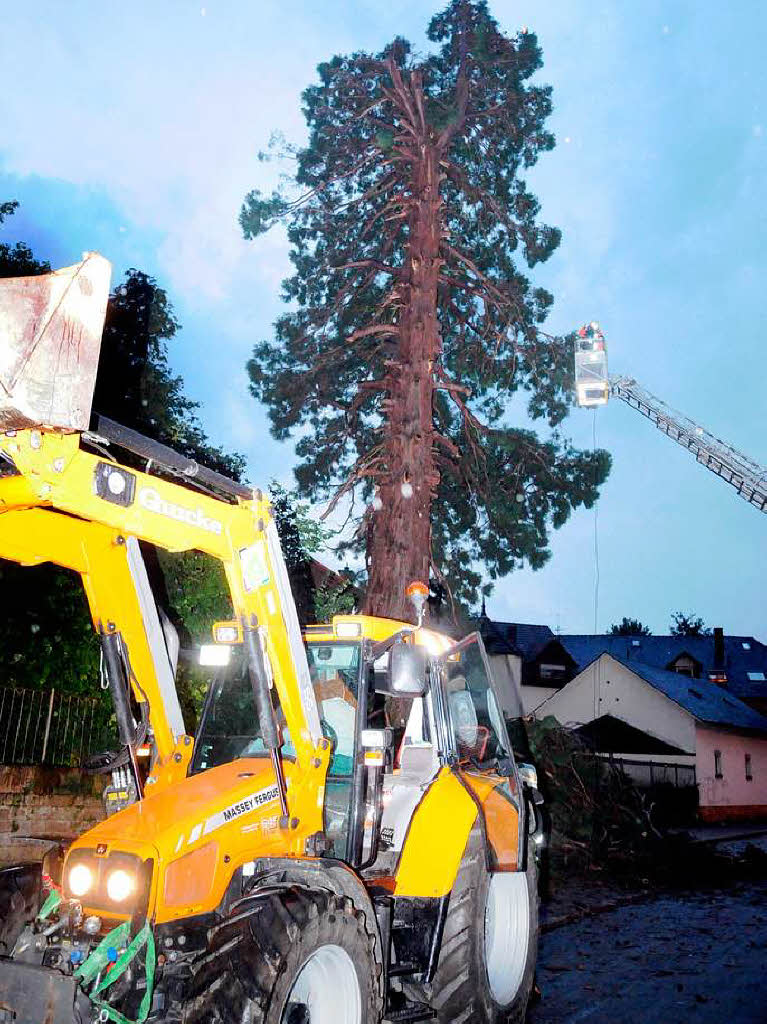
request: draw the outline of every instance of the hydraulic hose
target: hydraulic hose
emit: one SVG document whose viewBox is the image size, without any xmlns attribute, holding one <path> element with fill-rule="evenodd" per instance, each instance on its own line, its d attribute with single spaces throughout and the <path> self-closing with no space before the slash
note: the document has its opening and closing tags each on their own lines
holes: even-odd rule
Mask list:
<svg viewBox="0 0 767 1024">
<path fill-rule="evenodd" d="M 142 788 L 135 751 L 136 739 L 136 731 L 129 702 L 127 678 L 121 648 L 121 638 L 118 632 L 107 633 L 101 632 L 100 639 L 106 670 L 108 684 L 114 707 L 120 743 L 127 749 L 132 768 L 138 797 L 142 799 Z"/>
</svg>

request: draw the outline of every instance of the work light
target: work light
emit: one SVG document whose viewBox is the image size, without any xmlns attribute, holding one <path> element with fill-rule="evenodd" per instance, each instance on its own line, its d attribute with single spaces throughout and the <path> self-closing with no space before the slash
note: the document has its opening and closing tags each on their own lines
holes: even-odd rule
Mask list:
<svg viewBox="0 0 767 1024">
<path fill-rule="evenodd" d="M 68 877 L 68 882 L 69 888 L 73 895 L 78 898 L 86 895 L 93 886 L 94 878 L 93 873 L 87 865 L 81 863 L 74 866 L 70 871 Z"/>
<path fill-rule="evenodd" d="M 124 902 L 133 892 L 135 888 L 135 877 L 122 869 L 118 869 L 111 872 L 107 879 L 107 893 L 111 901 L 118 903 Z"/>
</svg>

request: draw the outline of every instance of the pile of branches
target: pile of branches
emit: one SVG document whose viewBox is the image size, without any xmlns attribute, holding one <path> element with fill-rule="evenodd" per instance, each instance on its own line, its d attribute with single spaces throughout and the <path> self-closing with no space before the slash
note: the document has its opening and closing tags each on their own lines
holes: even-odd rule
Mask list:
<svg viewBox="0 0 767 1024">
<path fill-rule="evenodd" d="M 545 798 L 551 825 L 549 856 L 552 873 L 570 872 L 596 867 L 636 870 L 638 862 L 648 862 L 663 834 L 653 821 L 653 805 L 648 795 L 638 789 L 618 766 L 595 756 L 575 733 L 561 726 L 555 718 L 548 716 L 542 720 L 528 722 L 528 737 L 531 754 L 538 770 L 539 786 Z"/>
</svg>

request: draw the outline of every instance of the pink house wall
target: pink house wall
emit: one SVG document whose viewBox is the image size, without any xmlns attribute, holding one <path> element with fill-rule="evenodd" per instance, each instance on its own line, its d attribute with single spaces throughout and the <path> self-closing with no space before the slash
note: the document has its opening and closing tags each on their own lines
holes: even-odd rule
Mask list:
<svg viewBox="0 0 767 1024">
<path fill-rule="evenodd" d="M 722 731 L 696 725 L 696 768 L 699 793 L 699 812 L 702 819 L 710 821 L 752 818 L 767 818 L 767 739 Z M 722 779 L 715 778 L 715 753 L 721 751 Z M 745 778 L 745 753 L 751 754 L 752 782 Z"/>
</svg>

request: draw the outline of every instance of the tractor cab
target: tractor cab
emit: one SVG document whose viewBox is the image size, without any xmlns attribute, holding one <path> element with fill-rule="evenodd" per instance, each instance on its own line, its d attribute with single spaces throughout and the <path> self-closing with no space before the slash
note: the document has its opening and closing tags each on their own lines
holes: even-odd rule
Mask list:
<svg viewBox="0 0 767 1024">
<path fill-rule="evenodd" d="M 514 732 L 524 728 L 520 695 L 512 689 L 507 693 L 496 686 L 480 636 L 475 632 L 457 643 L 447 635 L 407 623 L 361 615 L 335 616 L 331 624 L 307 626 L 303 637 L 321 728 L 331 750 L 324 791 L 322 851 L 364 871 L 393 873 L 415 811 L 427 789 L 444 768 L 458 772 L 472 788 L 483 780 L 494 780 L 485 794 L 493 801 L 502 790 L 523 815 L 520 784 L 512 748 Z M 266 755 L 244 665 L 239 627 L 233 621 L 214 625 L 214 639 L 232 653 L 211 686 L 196 739 L 191 771 L 203 771 L 225 759 Z M 289 762 L 294 754 L 292 738 L 277 705 L 274 716 L 280 725 L 281 757 Z M 510 864 L 524 858 L 522 830 L 515 831 L 512 846 L 506 852 Z"/>
</svg>

